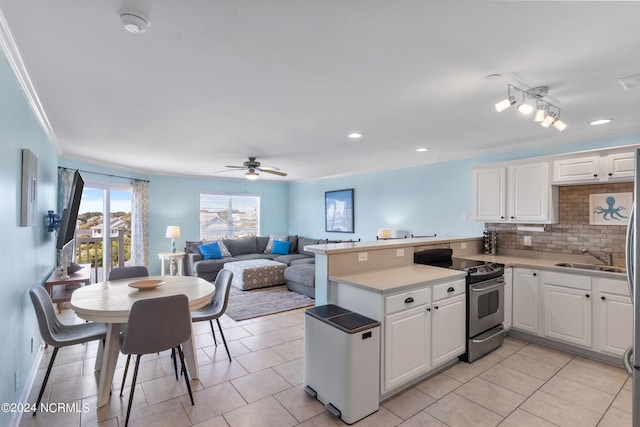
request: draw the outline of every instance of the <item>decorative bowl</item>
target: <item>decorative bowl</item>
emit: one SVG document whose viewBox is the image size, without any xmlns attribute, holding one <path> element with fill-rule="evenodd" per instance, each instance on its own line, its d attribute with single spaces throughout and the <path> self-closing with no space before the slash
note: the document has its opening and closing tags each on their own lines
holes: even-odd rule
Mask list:
<svg viewBox="0 0 640 427">
<path fill-rule="evenodd" d="M 143 280 L 139 280 L 129 283 L 128 287 L 136 288 L 139 290 L 145 290 L 154 289 L 159 286 L 163 285 L 166 281 L 155 279 L 147 279 Z"/>
</svg>

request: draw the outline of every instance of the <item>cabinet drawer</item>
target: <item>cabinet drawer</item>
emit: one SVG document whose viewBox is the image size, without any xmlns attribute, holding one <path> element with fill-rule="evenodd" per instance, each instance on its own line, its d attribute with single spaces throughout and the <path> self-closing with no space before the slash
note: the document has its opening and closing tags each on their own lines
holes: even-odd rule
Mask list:
<svg viewBox="0 0 640 427">
<path fill-rule="evenodd" d="M 427 304 L 431 302 L 431 288 L 421 288 L 413 291 L 409 291 L 399 294 L 389 296 L 385 298 L 385 314 L 389 314 Z"/>
<path fill-rule="evenodd" d="M 541 272 L 542 283 L 547 284 L 554 285 L 583 290 L 591 290 L 591 278 L 588 276 L 560 273 L 546 271 Z"/>
<path fill-rule="evenodd" d="M 607 279 L 600 279 L 598 280 L 600 292 L 615 294 L 625 296 L 630 296 L 629 289 L 628 285 L 626 281 Z"/>
<path fill-rule="evenodd" d="M 457 281 L 434 286 L 433 289 L 433 300 L 436 301 L 440 300 L 444 298 L 451 297 L 465 293 L 466 287 L 466 283 L 464 279 L 462 279 Z"/>
</svg>

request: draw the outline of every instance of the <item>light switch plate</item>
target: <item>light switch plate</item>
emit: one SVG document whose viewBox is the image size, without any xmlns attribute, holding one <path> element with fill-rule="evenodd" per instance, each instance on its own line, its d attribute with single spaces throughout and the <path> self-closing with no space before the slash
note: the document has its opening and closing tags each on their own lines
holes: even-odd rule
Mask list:
<svg viewBox="0 0 640 427">
<path fill-rule="evenodd" d="M 361 253 L 358 253 L 358 261 L 367 261 L 368 257 L 368 254 L 365 252 Z"/>
<path fill-rule="evenodd" d="M 532 245 L 531 236 L 524 236 L 524 246 L 530 246 Z"/>
<path fill-rule="evenodd" d="M 400 249 L 396 249 L 396 255 L 397 257 L 401 257 L 404 256 L 404 248 L 398 248 Z"/>
</svg>

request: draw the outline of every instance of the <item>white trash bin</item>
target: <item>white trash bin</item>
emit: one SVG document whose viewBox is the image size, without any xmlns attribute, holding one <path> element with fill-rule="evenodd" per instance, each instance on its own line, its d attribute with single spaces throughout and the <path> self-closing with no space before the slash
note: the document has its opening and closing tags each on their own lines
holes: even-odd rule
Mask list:
<svg viewBox="0 0 640 427">
<path fill-rule="evenodd" d="M 380 364 L 380 322 L 334 305 L 324 305 L 305 310 L 305 346 L 303 384 L 305 391 L 323 403 L 328 411 L 339 417 L 347 424 L 351 424 L 379 410 Z"/>
</svg>

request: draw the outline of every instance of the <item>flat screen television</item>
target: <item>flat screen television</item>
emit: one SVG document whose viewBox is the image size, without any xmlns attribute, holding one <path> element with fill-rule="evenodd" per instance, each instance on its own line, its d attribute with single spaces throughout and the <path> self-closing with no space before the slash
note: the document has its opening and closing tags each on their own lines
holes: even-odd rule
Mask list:
<svg viewBox="0 0 640 427">
<path fill-rule="evenodd" d="M 70 191 L 69 198 L 61 216 L 56 245 L 56 249 L 61 250 L 74 240 L 76 226 L 84 184 L 84 181 L 77 169 L 74 174 L 72 185 Z"/>
</svg>

